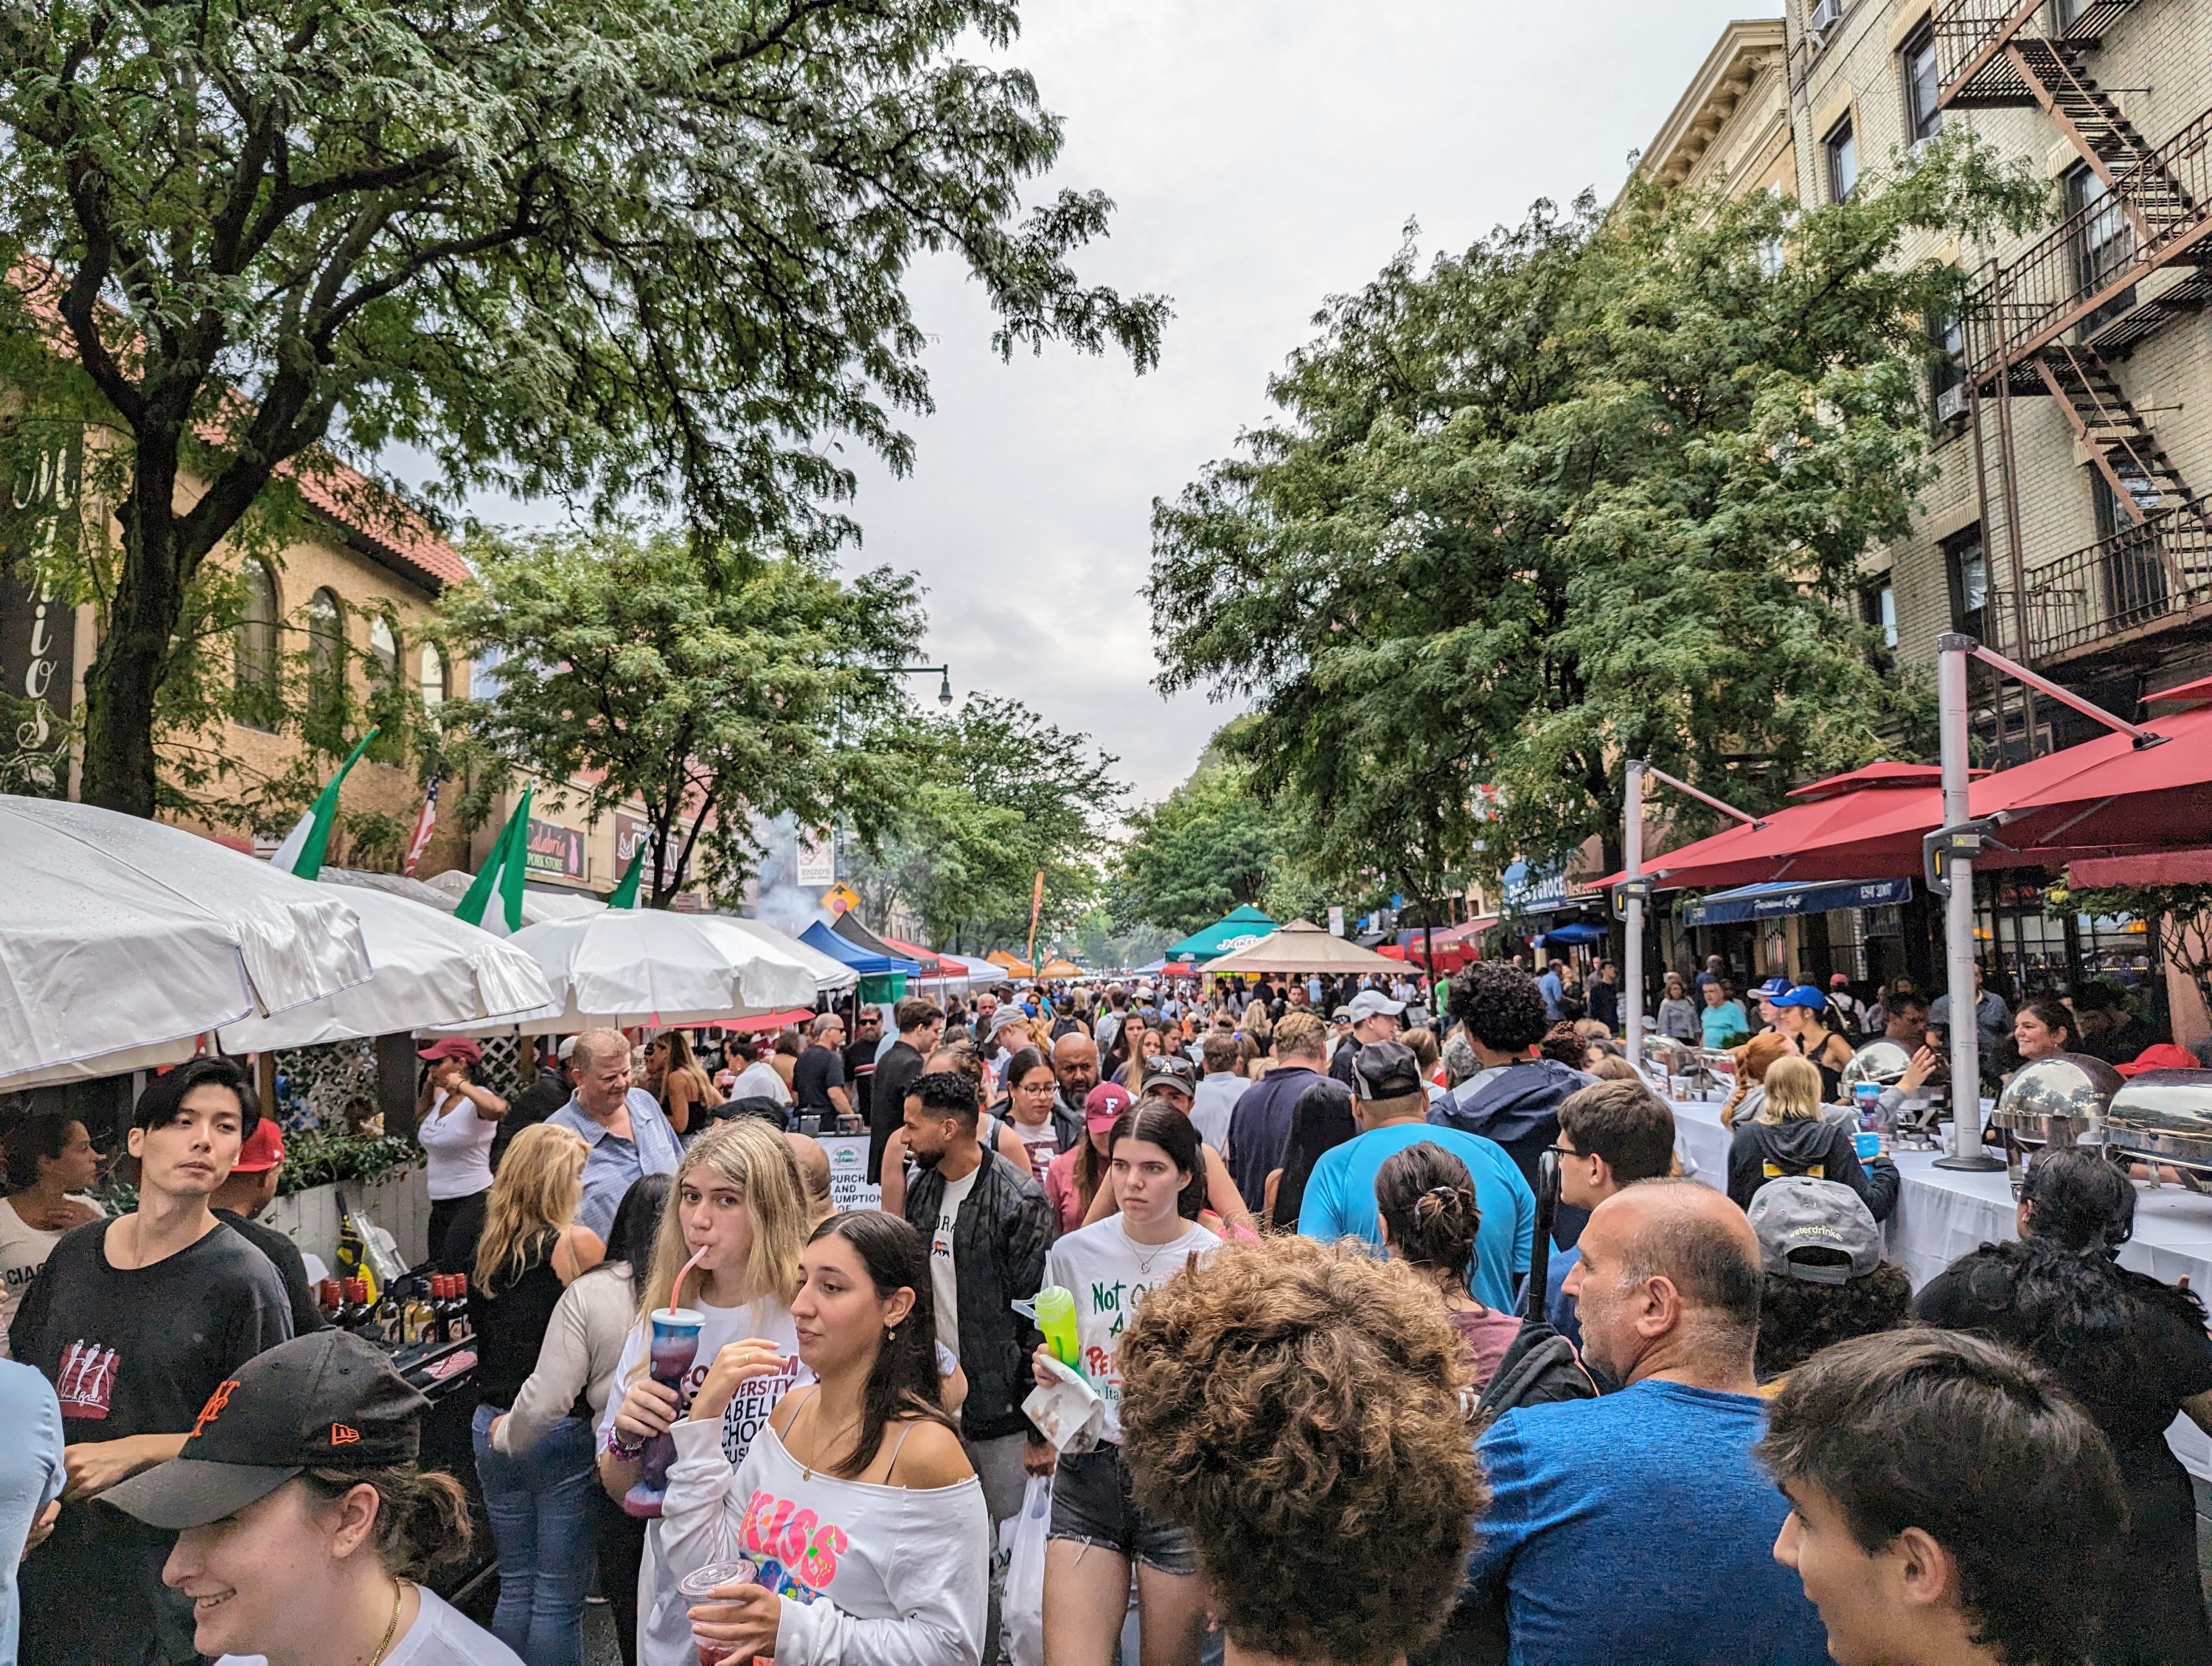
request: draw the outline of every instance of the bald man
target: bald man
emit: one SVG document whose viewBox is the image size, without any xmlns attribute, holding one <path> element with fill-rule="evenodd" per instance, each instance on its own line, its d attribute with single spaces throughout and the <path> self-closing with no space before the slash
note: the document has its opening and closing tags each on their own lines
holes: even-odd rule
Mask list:
<svg viewBox="0 0 2212 1666">
<path fill-rule="evenodd" d="M 1051 1065 L 1057 1084 L 1052 1111 L 1058 1152 L 1075 1150 L 1085 1139 L 1085 1102 L 1090 1091 L 1099 1081 L 1097 1045 L 1090 1037 L 1072 1031 L 1052 1043 Z"/>
<path fill-rule="evenodd" d="M 1744 1215 L 1724 1195 L 1692 1180 L 1655 1179 L 1630 1186 L 1597 1205 L 1583 1230 L 1566 1291 L 1577 1299 L 1586 1362 L 1624 1387 L 1596 1399 L 1520 1407 L 1503 1414 L 1478 1444 L 1495 1495 L 1470 1565 L 1470 1601 L 1504 1619 L 1513 1658 L 1574 1666 L 1635 1659 L 1762 1661 L 1774 1666 L 1816 1666 L 1826 1659 L 1826 1633 L 1801 1586 L 1770 1554 L 1789 1507 L 1752 1456 L 1765 1421 L 1752 1367 L 1761 1285 L 1759 1244 Z"/>
<path fill-rule="evenodd" d="M 611 1233 L 614 1215 L 630 1184 L 645 1174 L 674 1174 L 683 1157 L 680 1140 L 653 1095 L 631 1084 L 631 1051 L 629 1041 L 618 1030 L 587 1030 L 577 1037 L 569 1061 L 577 1086 L 569 1101 L 546 1120 L 577 1132 L 590 1147 L 576 1219 L 604 1241 Z"/>
</svg>

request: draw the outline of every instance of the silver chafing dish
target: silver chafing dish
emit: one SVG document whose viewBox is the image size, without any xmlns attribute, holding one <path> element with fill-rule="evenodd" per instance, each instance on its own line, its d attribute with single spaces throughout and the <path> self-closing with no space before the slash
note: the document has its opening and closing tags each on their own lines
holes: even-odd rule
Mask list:
<svg viewBox="0 0 2212 1666">
<path fill-rule="evenodd" d="M 2017 1142 L 2038 1142 L 2054 1148 L 2104 1142 L 2108 1106 L 2124 1085 L 2124 1079 L 2106 1062 L 2088 1055 L 2065 1053 L 2029 1061 L 2014 1073 L 2000 1094 L 1990 1122 L 2005 1132 L 2008 1146 Z"/>
<path fill-rule="evenodd" d="M 1897 1086 L 1911 1067 L 1912 1051 L 1899 1043 L 1881 1037 L 1861 1047 L 1841 1071 L 1842 1094 L 1846 1104 L 1855 1104 L 1855 1088 L 1863 1083 L 1885 1089 Z M 1940 1082 L 1924 1085 L 1893 1105 L 1889 1122 L 1893 1140 L 1903 1147 L 1916 1149 L 1931 1147 L 1945 1093 Z"/>
<path fill-rule="evenodd" d="M 2110 1149 L 2187 1169 L 2212 1172 L 2212 1069 L 2164 1069 L 2146 1072 L 2129 1080 L 2113 1095 L 2104 1117 L 2106 1142 Z"/>
</svg>

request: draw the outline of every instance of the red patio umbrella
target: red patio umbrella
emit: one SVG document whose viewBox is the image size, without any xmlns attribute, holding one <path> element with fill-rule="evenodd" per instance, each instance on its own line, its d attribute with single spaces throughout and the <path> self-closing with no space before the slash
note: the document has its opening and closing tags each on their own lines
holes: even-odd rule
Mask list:
<svg viewBox="0 0 2212 1666">
<path fill-rule="evenodd" d="M 1794 802 L 1770 814 L 1757 826 L 1741 824 L 1646 860 L 1646 871 L 1663 888 L 1726 886 L 1779 879 L 1824 880 L 1909 876 L 1920 871 L 1920 836 L 1941 823 L 1941 796 L 1936 769 L 1930 766 L 1883 762 L 1800 787 L 1788 795 Z"/>
<path fill-rule="evenodd" d="M 1974 784 L 1969 796 L 1972 815 L 2002 818 L 1998 836 L 2017 852 L 1996 854 L 2005 863 L 2063 861 L 2068 850 L 2124 852 L 2203 844 L 2212 826 L 2212 705 L 2155 716 L 2142 726 L 2160 739 L 2157 745 L 2140 745 L 2134 737 L 2116 731 L 2007 769 Z M 2179 690 L 2152 698 L 2156 701 L 2203 697 Z"/>
</svg>

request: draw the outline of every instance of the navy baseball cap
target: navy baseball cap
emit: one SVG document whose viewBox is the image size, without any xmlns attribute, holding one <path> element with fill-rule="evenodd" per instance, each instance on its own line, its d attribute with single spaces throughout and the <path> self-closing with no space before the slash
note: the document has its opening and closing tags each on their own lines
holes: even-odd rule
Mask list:
<svg viewBox="0 0 2212 1666">
<path fill-rule="evenodd" d="M 1754 988 L 1752 992 L 1754 996 L 1778 1002 L 1781 997 L 1790 993 L 1793 986 L 1785 978 L 1771 977 Z"/>
</svg>

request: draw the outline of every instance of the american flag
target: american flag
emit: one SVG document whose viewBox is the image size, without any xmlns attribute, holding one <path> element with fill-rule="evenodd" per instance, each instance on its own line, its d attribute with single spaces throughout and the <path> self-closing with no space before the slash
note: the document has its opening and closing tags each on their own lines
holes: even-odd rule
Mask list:
<svg viewBox="0 0 2212 1666">
<path fill-rule="evenodd" d="M 428 785 L 424 800 L 408 849 L 402 870 L 404 875 L 411 877 L 434 834 L 436 818 L 436 804 L 441 778 L 434 775 Z"/>
</svg>

